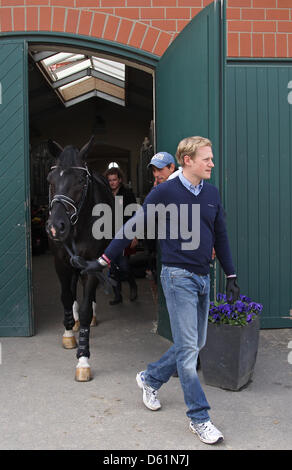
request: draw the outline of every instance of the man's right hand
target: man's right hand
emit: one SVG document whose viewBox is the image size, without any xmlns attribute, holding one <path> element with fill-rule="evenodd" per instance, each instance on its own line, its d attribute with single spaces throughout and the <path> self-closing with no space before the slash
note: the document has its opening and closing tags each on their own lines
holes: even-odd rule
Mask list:
<svg viewBox="0 0 292 470">
<path fill-rule="evenodd" d="M 70 262 L 73 268 L 80 269 L 80 270 L 85 268 L 86 266 L 87 261 L 82 257 L 77 255 L 72 255 L 70 259 Z"/>
<path fill-rule="evenodd" d="M 95 260 L 89 261 L 84 260 L 82 257 L 76 256 L 71 259 L 71 264 L 75 267 L 81 269 L 81 274 L 94 274 L 98 272 L 101 272 L 105 267 L 109 266 L 110 262 L 103 254 L 101 257 Z"/>
<path fill-rule="evenodd" d="M 81 274 L 94 274 L 98 272 L 100 272 L 107 266 L 100 262 L 100 257 L 99 259 L 91 261 L 86 261 L 86 262 L 85 266 L 81 272 Z"/>
</svg>

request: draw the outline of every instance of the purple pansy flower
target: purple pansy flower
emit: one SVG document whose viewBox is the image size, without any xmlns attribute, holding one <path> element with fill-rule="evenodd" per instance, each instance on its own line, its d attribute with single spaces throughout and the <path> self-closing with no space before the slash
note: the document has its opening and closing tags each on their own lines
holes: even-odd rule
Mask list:
<svg viewBox="0 0 292 470">
<path fill-rule="evenodd" d="M 213 323 L 222 324 L 227 324 L 240 326 L 249 324 L 259 315 L 263 308 L 263 304 L 252 302 L 250 298 L 244 295 L 240 295 L 240 299 L 233 303 L 234 304 L 229 304 L 226 299 L 226 294 L 218 293 L 215 301 L 210 301 L 209 317 L 209 321 Z"/>
</svg>

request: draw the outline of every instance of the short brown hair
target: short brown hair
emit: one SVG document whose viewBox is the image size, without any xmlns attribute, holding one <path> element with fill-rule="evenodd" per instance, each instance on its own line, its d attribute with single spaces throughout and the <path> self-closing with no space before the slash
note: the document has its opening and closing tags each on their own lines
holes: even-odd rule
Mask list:
<svg viewBox="0 0 292 470">
<path fill-rule="evenodd" d="M 184 156 L 189 155 L 192 159 L 195 157 L 197 150 L 201 147 L 208 146 L 212 147 L 212 143 L 209 139 L 199 136 L 191 136 L 193 137 L 189 137 L 185 138 L 179 142 L 176 153 L 176 158 L 178 162 L 181 166 L 184 166 Z"/>
<path fill-rule="evenodd" d="M 120 168 L 116 167 L 112 167 L 105 172 L 105 177 L 108 177 L 110 175 L 117 175 L 117 176 L 123 183 L 124 176 Z"/>
</svg>

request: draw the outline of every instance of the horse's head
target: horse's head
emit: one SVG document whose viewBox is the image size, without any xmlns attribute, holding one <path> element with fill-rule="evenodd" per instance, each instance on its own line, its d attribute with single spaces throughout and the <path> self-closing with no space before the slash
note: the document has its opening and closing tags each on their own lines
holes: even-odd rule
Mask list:
<svg viewBox="0 0 292 470">
<path fill-rule="evenodd" d="M 90 140 L 80 151 L 73 146 L 67 146 L 63 149 L 55 142 L 49 140 L 49 148 L 50 152 L 56 159 L 56 164 L 52 167 L 47 179 L 50 186 L 50 212 L 46 228 L 48 235 L 52 240 L 64 242 L 69 235 L 72 225 L 76 225 L 81 208 L 86 197 L 89 181 L 89 172 L 86 165 L 86 157 L 93 139 L 93 136 Z"/>
</svg>

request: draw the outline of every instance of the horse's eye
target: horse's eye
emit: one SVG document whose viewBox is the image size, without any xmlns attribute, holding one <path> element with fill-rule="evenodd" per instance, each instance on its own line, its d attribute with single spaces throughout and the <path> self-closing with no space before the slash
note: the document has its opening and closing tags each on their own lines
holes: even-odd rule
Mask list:
<svg viewBox="0 0 292 470">
<path fill-rule="evenodd" d="M 81 179 L 80 177 L 78 182 L 80 183 L 78 184 L 84 184 L 85 183 L 85 179 L 81 177 Z"/>
</svg>

